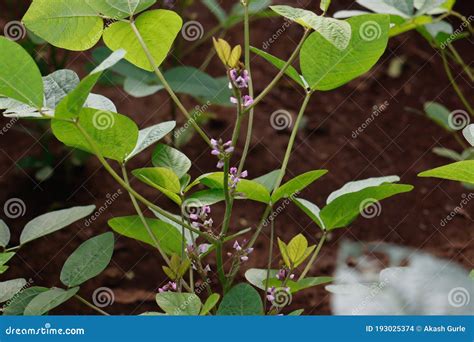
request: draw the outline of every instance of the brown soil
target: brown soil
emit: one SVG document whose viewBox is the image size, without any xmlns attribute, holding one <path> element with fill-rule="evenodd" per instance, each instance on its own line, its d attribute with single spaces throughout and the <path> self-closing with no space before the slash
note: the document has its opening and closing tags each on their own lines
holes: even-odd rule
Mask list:
<svg viewBox="0 0 474 342">
<path fill-rule="evenodd" d="M 443 71 L 440 57 L 414 32 L 392 39 L 389 48 L 375 68 L 368 74 L 334 91 L 315 94 L 307 111 L 305 128 L 299 134 L 291 160 L 287 178 L 315 169 L 327 169 L 331 172 L 300 195 L 322 206 L 329 193 L 351 180 L 395 174 L 401 176 L 402 182 L 416 186 L 414 191 L 383 202 L 381 215 L 373 219 L 359 219 L 348 228 L 335 231 L 323 249 L 316 267 L 310 273 L 314 275 L 332 275 L 338 246 L 343 239 L 366 241 L 384 241 L 412 247 L 462 264 L 467 268 L 473 268 L 474 252 L 473 204 L 443 228 L 439 222 L 458 205 L 468 190 L 454 182 L 417 178 L 416 173 L 448 162 L 430 152 L 434 146 L 457 148 L 456 142 L 440 128 L 421 115 L 411 112 L 408 108 L 422 109 L 423 102 L 435 100 L 452 109 L 462 108 Z M 57 157 L 55 177 L 39 185 L 33 178 L 33 172 L 26 173 L 14 165 L 24 155 L 40 155 L 44 147 L 35 138 L 17 130 L 23 126 L 34 127 L 33 123 L 22 121 L 0 138 L 0 204 L 13 197 L 20 198 L 26 203 L 26 215 L 14 220 L 3 217 L 11 228 L 15 245 L 25 223 L 36 216 L 59 207 L 94 204 L 99 208 L 119 187 L 95 159 L 90 159 L 84 167 L 67 172 L 62 158 Z M 103 286 L 112 288 L 116 295 L 116 303 L 107 309 L 110 313 L 129 315 L 157 309 L 152 295 L 166 280 L 161 270 L 162 261 L 153 248 L 117 235 L 116 248 L 112 262 L 104 273 L 86 283 L 80 290 L 82 296 L 90 299 L 94 290 Z M 107 219 L 134 213 L 125 192 L 92 226 L 86 227 L 82 220 L 66 229 L 34 242 L 22 249 L 10 263 L 11 268 L 0 279 L 20 277 L 32 278 L 35 285 L 60 286 L 59 275 L 63 263 L 76 247 L 88 238 L 108 230 Z M 268 124 L 271 113 L 280 108 L 296 113 L 304 95 L 286 80 L 257 107 L 255 129 L 247 169 L 253 178 L 280 167 L 290 132 L 277 132 Z M 98 92 L 110 97 L 116 104 L 120 112 L 129 115 L 142 127 L 170 119 L 170 103 L 164 93 L 142 99 L 130 98 L 122 89 L 101 87 Z M 318 228 L 291 204 L 277 219 L 277 235 L 285 240 L 302 231 L 313 244 L 318 242 Z M 323 287 L 309 289 L 295 297 L 291 308 L 305 307 L 305 314 L 329 314 L 329 296 Z M 183 150 L 194 163 L 192 177 L 215 170 L 215 161 L 202 141 L 196 136 Z M 252 202 L 238 202 L 232 222 L 232 230 L 237 230 L 256 223 L 264 207 Z M 217 119 L 210 122 L 205 129 L 213 137 L 229 137 L 233 116 L 232 110 L 215 108 Z M 293 25 L 270 47 L 270 52 L 287 59 L 301 34 L 301 29 Z M 255 22 L 252 30 L 252 42 L 259 48 L 282 24 L 281 19 L 274 18 Z M 259 58 L 255 58 L 253 68 L 257 92 L 261 91 L 276 71 Z M 251 267 L 265 267 L 270 238 L 263 234 L 244 270 Z M 133 186 L 147 197 L 166 209 L 175 210 L 159 193 L 133 179 Z M 373 106 L 386 102 L 389 107 L 354 140 L 350 135 L 371 115 Z M 59 314 L 95 314 L 89 309 L 73 299 L 53 312 Z M 89 53 L 73 53 L 67 66 L 84 75 L 84 64 L 90 60 Z M 196 5 L 186 13 L 197 16 L 207 31 L 216 21 L 200 6 Z M 405 57 L 407 61 L 399 78 L 390 78 L 386 71 L 394 57 Z M 198 66 L 211 46 L 205 45 L 193 57 L 184 59 L 184 63 Z M 473 60 L 472 41 L 459 43 L 459 48 L 468 63 Z M 132 162 L 130 169 L 150 165 L 150 150 Z M 473 90 L 458 69 L 455 74 L 465 93 L 472 99 Z M 236 27 L 226 38 L 234 43 L 241 43 L 241 27 Z M 20 18 L 22 12 L 2 11 L 2 22 Z M 458 10 L 469 16 L 473 8 L 469 1 L 461 1 Z M 223 206 L 215 206 L 212 213 L 215 221 L 222 217 Z M 335 1 L 333 9 L 345 9 L 350 1 Z M 209 72 L 220 74 L 222 69 L 214 59 Z M 1 117 L 0 126 L 5 126 L 9 121 Z M 310 8 L 317 8 L 319 1 L 312 1 Z M 187 107 L 195 104 L 186 99 Z"/>
</svg>

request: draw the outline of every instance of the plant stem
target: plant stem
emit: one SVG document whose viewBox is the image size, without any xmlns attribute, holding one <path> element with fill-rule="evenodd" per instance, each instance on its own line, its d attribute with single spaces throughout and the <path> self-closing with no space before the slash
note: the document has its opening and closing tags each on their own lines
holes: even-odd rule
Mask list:
<svg viewBox="0 0 474 342">
<path fill-rule="evenodd" d="M 79 123 L 80 122 L 73 122 L 90 146 L 96 156 L 104 167 L 109 173 L 119 184 L 139 201 L 148 207 L 156 211 L 168 219 L 181 225 L 183 223 L 178 219 L 171 215 L 167 212 L 154 204 L 145 198 L 137 192 L 124 181 L 115 171 L 105 159 L 102 155 L 99 149 L 94 141 Z M 186 229 L 187 229 L 195 233 L 208 239 L 211 243 L 215 243 L 215 239 L 199 230 L 192 227 L 188 225 L 185 225 Z"/>
<path fill-rule="evenodd" d="M 305 279 L 304 278 L 310 270 L 312 266 L 316 260 L 323 245 L 327 237 L 327 233 L 328 232 L 324 231 L 323 235 L 317 247 L 306 266 L 299 278 L 299 280 Z"/>
<path fill-rule="evenodd" d="M 74 297 L 87 306 L 92 309 L 101 314 L 106 316 L 110 316 L 110 314 L 104 311 L 88 301 L 80 296 L 76 294 Z"/>
<path fill-rule="evenodd" d="M 188 120 L 194 128 L 207 144 L 211 147 L 211 142 L 207 135 L 199 126 L 191 116 L 174 92 L 157 65 L 152 55 L 140 33 L 134 22 L 130 20 L 130 24 L 140 44 L 156 75 L 167 91 L 172 99 L 183 114 Z"/>
<path fill-rule="evenodd" d="M 267 271 L 265 285 L 263 299 L 265 304 L 265 308 L 264 312 L 266 312 L 267 307 L 266 292 L 269 287 L 270 274 L 271 266 L 273 258 L 273 253 L 274 233 L 274 220 L 271 220 L 270 233 L 270 243 L 268 260 L 267 265 Z"/>
<path fill-rule="evenodd" d="M 254 100 L 253 104 L 246 108 L 245 112 L 249 112 L 253 108 L 269 93 L 278 82 L 282 78 L 286 71 L 291 65 L 294 61 L 298 55 L 301 48 L 306 39 L 311 31 L 310 29 L 306 29 L 303 36 L 295 49 L 288 60 L 281 69 L 275 77 L 267 86 Z"/>
<path fill-rule="evenodd" d="M 463 69 L 466 74 L 470 79 L 471 83 L 472 82 L 474 81 L 474 77 L 471 71 L 469 66 L 465 64 L 465 63 L 462 58 L 452 44 L 448 44 L 448 47 L 452 53 L 453 57 L 453 58 Z"/>
<path fill-rule="evenodd" d="M 459 98 L 466 108 L 471 116 L 474 116 L 474 111 L 470 104 L 464 96 L 456 81 L 455 80 L 449 67 L 449 64 L 446 56 L 446 52 L 444 50 L 440 50 L 442 59 L 443 61 L 443 65 L 449 80 Z"/>
<path fill-rule="evenodd" d="M 248 87 L 249 91 L 249 95 L 252 99 L 254 96 L 254 91 L 251 68 L 250 57 L 250 34 L 249 15 L 248 2 L 243 2 L 244 12 L 244 46 L 245 68 L 247 70 L 249 77 Z M 249 150 L 252 136 L 253 129 L 254 113 L 254 108 L 251 108 L 249 112 L 246 137 L 245 143 L 242 154 L 238 169 L 238 174 L 242 173 Z"/>
</svg>

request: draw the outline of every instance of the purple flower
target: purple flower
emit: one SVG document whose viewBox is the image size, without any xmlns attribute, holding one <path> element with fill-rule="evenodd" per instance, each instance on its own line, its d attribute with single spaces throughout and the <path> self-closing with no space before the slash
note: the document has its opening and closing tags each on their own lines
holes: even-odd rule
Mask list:
<svg viewBox="0 0 474 342">
<path fill-rule="evenodd" d="M 234 104 L 238 104 L 238 102 L 237 98 L 236 98 L 232 96 L 231 98 L 230 96 L 230 102 Z"/>
<path fill-rule="evenodd" d="M 231 69 L 233 70 L 230 70 L 230 77 L 232 82 L 235 86 L 236 87 L 240 89 L 247 88 L 250 80 L 248 71 L 246 70 L 239 71 L 235 69 Z"/>
<path fill-rule="evenodd" d="M 242 249 L 238 242 L 239 241 L 235 241 L 233 247 L 236 251 L 241 251 Z"/>
<path fill-rule="evenodd" d="M 217 164 L 217 168 L 221 168 L 224 166 L 224 162 L 227 157 L 234 151 L 234 147 L 232 145 L 232 141 L 228 141 L 224 143 L 223 143 L 221 139 L 218 141 L 214 139 L 211 139 L 211 148 L 212 146 L 211 154 L 218 157 L 219 160 Z"/>
<path fill-rule="evenodd" d="M 240 257 L 241 261 L 245 262 L 249 260 L 248 256 L 245 255 Z"/>
<path fill-rule="evenodd" d="M 253 98 L 251 96 L 247 95 L 246 94 L 243 98 L 243 105 L 244 107 L 248 107 L 252 105 L 254 102 Z"/>
</svg>

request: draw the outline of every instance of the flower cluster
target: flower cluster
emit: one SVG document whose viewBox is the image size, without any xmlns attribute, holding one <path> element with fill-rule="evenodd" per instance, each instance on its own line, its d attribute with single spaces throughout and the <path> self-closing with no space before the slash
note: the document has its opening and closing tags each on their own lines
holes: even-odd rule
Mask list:
<svg viewBox="0 0 474 342">
<path fill-rule="evenodd" d="M 252 248 L 244 248 L 240 245 L 238 241 L 235 241 L 233 247 L 234 248 L 236 257 L 237 257 L 243 262 L 249 261 L 247 260 L 249 259 L 248 255 L 252 253 L 254 249 Z M 245 240 L 243 240 L 242 245 L 244 245 L 248 242 Z M 232 256 L 234 254 L 229 252 L 228 255 L 228 256 Z"/>
<path fill-rule="evenodd" d="M 266 297 L 269 302 L 274 303 L 277 298 L 277 292 L 280 290 L 273 286 L 272 287 L 267 289 L 267 293 Z M 289 287 L 285 287 L 284 290 L 286 293 L 291 294 L 291 290 Z"/>
<path fill-rule="evenodd" d="M 289 274 L 290 271 L 285 267 L 284 267 L 280 269 L 277 274 L 276 277 L 278 280 L 283 281 L 287 279 L 293 280 L 295 276 L 294 274 Z"/>
<path fill-rule="evenodd" d="M 230 167 L 230 174 L 229 183 L 228 185 L 231 190 L 235 190 L 238 184 L 242 178 L 246 178 L 248 176 L 248 172 L 246 171 L 242 171 L 239 175 L 238 170 L 236 167 L 232 167 L 231 169 Z"/>
<path fill-rule="evenodd" d="M 200 208 L 195 212 L 189 214 L 189 217 L 191 221 L 191 225 L 195 228 L 204 228 L 205 231 L 211 232 L 212 230 L 213 223 L 213 219 L 209 217 L 211 210 L 210 206 L 207 206 L 207 205 Z"/>
<path fill-rule="evenodd" d="M 217 168 L 222 168 L 224 165 L 224 161 L 234 150 L 234 148 L 231 141 L 227 141 L 225 144 L 220 138 L 219 140 L 211 139 L 211 141 L 212 149 L 211 154 L 217 156 L 219 160 L 217 166 Z"/>
<path fill-rule="evenodd" d="M 161 293 L 171 291 L 176 291 L 177 289 L 177 284 L 175 282 L 169 281 L 167 284 L 162 287 L 158 289 L 159 293 Z"/>
<path fill-rule="evenodd" d="M 240 90 L 247 88 L 250 81 L 250 77 L 248 71 L 244 69 L 240 70 L 234 68 L 229 71 L 229 79 L 230 77 L 229 88 L 231 89 L 236 88 Z M 254 101 L 250 95 L 244 95 L 240 101 L 243 106 L 248 107 L 252 105 Z M 240 103 L 235 96 L 230 98 L 231 103 L 236 104 Z"/>
</svg>

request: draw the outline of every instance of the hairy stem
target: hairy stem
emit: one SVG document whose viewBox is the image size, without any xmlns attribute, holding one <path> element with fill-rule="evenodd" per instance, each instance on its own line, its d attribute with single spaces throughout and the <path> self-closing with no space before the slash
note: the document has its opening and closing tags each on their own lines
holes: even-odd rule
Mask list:
<svg viewBox="0 0 474 342">
<path fill-rule="evenodd" d="M 207 135 L 199 126 L 191 116 L 174 92 L 157 65 L 152 55 L 134 22 L 131 20 L 130 24 L 140 44 L 156 75 L 165 88 L 176 105 L 198 133 L 209 146 L 211 146 L 211 142 Z"/>
</svg>

